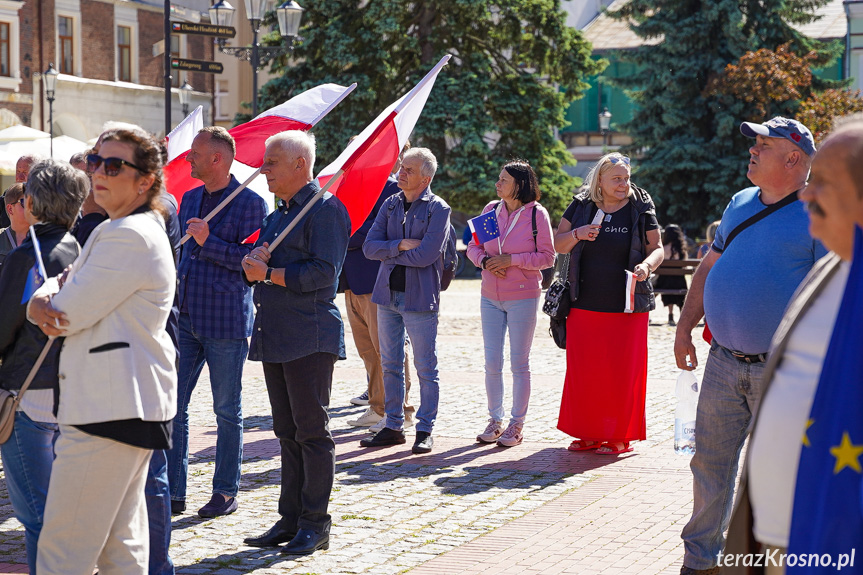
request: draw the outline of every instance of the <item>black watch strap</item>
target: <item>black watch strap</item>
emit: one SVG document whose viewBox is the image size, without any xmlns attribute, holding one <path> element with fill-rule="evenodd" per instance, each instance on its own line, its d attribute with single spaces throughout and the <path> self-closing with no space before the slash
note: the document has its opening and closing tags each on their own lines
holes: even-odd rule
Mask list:
<svg viewBox="0 0 863 575">
<path fill-rule="evenodd" d="M 267 270 L 264 283 L 268 285 L 272 285 L 273 283 L 271 277 L 274 268 L 268 267 Z"/>
</svg>

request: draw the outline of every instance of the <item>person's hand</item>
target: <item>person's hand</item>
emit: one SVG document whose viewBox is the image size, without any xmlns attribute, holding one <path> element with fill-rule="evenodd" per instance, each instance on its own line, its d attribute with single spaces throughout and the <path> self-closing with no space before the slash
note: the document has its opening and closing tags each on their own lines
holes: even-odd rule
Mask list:
<svg viewBox="0 0 863 575">
<path fill-rule="evenodd" d="M 41 330 L 46 335 L 50 337 L 62 336 L 66 331 L 60 328 L 68 325 L 66 318 L 66 314 L 54 309 L 47 294 L 41 294 L 32 297 L 29 307 L 29 316 Z"/>
<path fill-rule="evenodd" d="M 640 282 L 648 279 L 650 275 L 650 269 L 648 265 L 644 263 L 640 263 L 635 266 L 633 273 L 635 274 L 636 280 Z"/>
<path fill-rule="evenodd" d="M 64 285 L 73 266 L 70 264 L 57 276 L 59 287 L 61 289 Z"/>
<path fill-rule="evenodd" d="M 676 333 L 674 347 L 675 358 L 678 368 L 688 371 L 694 371 L 698 365 L 695 347 L 692 340 L 691 332 L 678 326 Z"/>
<path fill-rule="evenodd" d="M 576 228 L 575 232 L 575 236 L 578 240 L 583 241 L 595 241 L 599 233 L 601 225 L 597 224 L 589 224 Z"/>
<path fill-rule="evenodd" d="M 399 251 L 406 251 L 417 248 L 421 245 L 421 240 L 415 239 L 410 239 L 406 238 L 401 240 L 398 245 Z"/>
<path fill-rule="evenodd" d="M 191 218 L 186 222 L 188 225 L 186 232 L 189 235 L 202 247 L 209 235 L 209 227 L 207 222 L 199 218 Z"/>
<path fill-rule="evenodd" d="M 502 255 L 493 256 L 486 260 L 485 269 L 494 272 L 501 271 L 512 265 L 512 258 L 510 254 L 500 254 Z"/>
<path fill-rule="evenodd" d="M 494 270 L 492 272 L 496 277 L 503 278 L 506 276 L 506 269 L 500 268 L 502 269 Z"/>
<path fill-rule="evenodd" d="M 250 252 L 249 257 L 256 260 L 262 261 L 267 264 L 270 261 L 271 255 L 270 251 L 268 250 L 269 244 L 268 242 L 264 242 L 262 246 L 259 246 L 255 248 Z"/>
</svg>

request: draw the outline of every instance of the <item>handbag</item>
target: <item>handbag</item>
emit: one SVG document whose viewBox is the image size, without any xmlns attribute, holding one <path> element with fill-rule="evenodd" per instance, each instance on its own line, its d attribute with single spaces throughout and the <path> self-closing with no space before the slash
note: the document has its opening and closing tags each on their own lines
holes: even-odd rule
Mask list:
<svg viewBox="0 0 863 575">
<path fill-rule="evenodd" d="M 31 384 L 56 338 L 50 337 L 46 343 L 17 394 L 17 395 L 6 389 L 0 389 L 0 444 L 4 444 L 10 438 L 12 433 L 17 409 L 23 395 Z"/>
<path fill-rule="evenodd" d="M 542 309 L 543 312 L 553 318 L 565 320 L 569 313 L 571 301 L 570 290 L 570 283 L 568 278 L 568 274 L 570 259 L 570 254 L 562 254 L 560 258 L 561 262 L 561 268 L 556 279 L 552 283 L 546 291 L 545 298 Z"/>
</svg>

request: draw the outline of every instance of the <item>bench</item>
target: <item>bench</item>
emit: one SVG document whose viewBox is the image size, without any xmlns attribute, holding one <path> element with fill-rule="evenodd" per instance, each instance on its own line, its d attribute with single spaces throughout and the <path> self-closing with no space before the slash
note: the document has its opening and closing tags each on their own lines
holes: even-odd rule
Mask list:
<svg viewBox="0 0 863 575">
<path fill-rule="evenodd" d="M 653 272 L 653 276 L 691 276 L 695 271 L 702 260 L 696 259 L 683 259 L 681 260 L 664 260 L 660 267 Z M 687 295 L 688 289 L 681 289 L 655 288 L 653 292 L 657 295 Z"/>
</svg>

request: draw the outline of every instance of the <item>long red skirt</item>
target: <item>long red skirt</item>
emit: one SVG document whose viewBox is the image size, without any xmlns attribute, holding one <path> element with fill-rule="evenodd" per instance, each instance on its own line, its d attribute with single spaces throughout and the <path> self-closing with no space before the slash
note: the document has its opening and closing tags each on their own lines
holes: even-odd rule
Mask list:
<svg viewBox="0 0 863 575">
<path fill-rule="evenodd" d="M 646 436 L 645 407 L 647 368 L 647 343 L 648 313 L 606 313 L 572 309 L 567 319 L 567 337 L 566 346 L 567 368 L 558 424 L 558 429 L 576 438 L 591 441 L 619 441 L 644 440 Z"/>
</svg>

